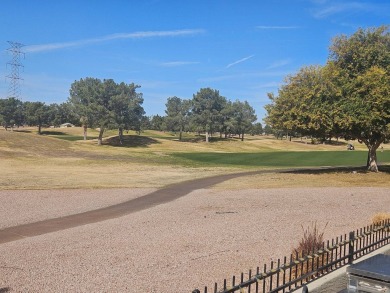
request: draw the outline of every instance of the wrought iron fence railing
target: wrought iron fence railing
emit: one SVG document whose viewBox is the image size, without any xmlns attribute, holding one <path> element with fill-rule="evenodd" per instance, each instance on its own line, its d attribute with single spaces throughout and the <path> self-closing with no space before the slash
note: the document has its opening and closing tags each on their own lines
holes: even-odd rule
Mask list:
<svg viewBox="0 0 390 293">
<path fill-rule="evenodd" d="M 231 293 L 235 292 L 246 293 L 284 293 L 291 292 L 309 282 L 348 264 L 350 264 L 355 260 L 369 253 L 390 243 L 390 220 L 386 220 L 379 224 L 368 226 L 349 233 L 349 235 L 345 234 L 330 241 L 324 242 L 320 250 L 292 254 L 277 261 L 272 261 L 268 267 L 265 264 L 261 270 L 259 266 L 254 270 L 249 270 L 247 274 L 241 273 L 240 277 L 233 276 L 230 283 L 226 278 L 221 285 L 216 283 L 210 290 L 206 285 L 202 291 L 198 289 L 193 290 L 192 293 Z"/>
</svg>

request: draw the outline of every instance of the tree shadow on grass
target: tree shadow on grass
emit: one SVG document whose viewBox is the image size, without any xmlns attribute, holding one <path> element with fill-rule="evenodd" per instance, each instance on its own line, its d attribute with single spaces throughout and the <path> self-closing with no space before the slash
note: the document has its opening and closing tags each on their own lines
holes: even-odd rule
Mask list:
<svg viewBox="0 0 390 293">
<path fill-rule="evenodd" d="M 293 140 L 294 143 L 302 144 L 306 144 L 311 145 L 309 144 L 315 145 L 313 144 L 317 145 L 322 144 L 332 146 L 346 146 L 348 143 L 349 142 L 333 140 L 332 141 L 326 140 L 328 141 L 312 143 L 311 140 Z"/>
<path fill-rule="evenodd" d="M 42 135 L 68 135 L 67 133 L 59 131 L 42 131 L 42 133 L 41 131 Z"/>
<path fill-rule="evenodd" d="M 238 137 L 230 137 L 224 138 L 226 137 L 219 137 L 215 136 L 213 137 L 209 137 L 209 143 L 213 143 L 231 141 L 235 141 L 239 139 Z M 202 135 L 198 136 L 200 135 L 193 137 L 183 137 L 182 140 L 184 142 L 192 142 L 196 143 L 201 142 L 206 142 L 206 140 L 205 136 Z"/>
<path fill-rule="evenodd" d="M 21 129 L 15 128 L 12 130 L 16 132 L 27 133 L 31 133 L 34 131 Z M 1 290 L 0 292 L 1 293 Z"/>
<path fill-rule="evenodd" d="M 390 174 L 390 165 L 383 165 L 378 167 L 380 172 L 382 172 Z"/>
<path fill-rule="evenodd" d="M 363 166 L 359 167 L 328 167 L 319 169 L 315 168 L 312 169 L 308 168 L 309 169 L 295 170 L 287 171 L 284 173 L 303 174 L 320 174 L 341 173 L 355 173 L 353 172 L 362 173 L 371 173 L 371 171 L 368 171 L 366 166 Z M 387 173 L 390 174 L 390 165 L 380 165 L 379 167 L 378 165 L 379 172 Z"/>
<path fill-rule="evenodd" d="M 201 136 L 197 136 L 193 137 L 182 137 L 181 143 L 182 142 L 189 142 L 193 143 L 204 142 L 205 140 L 205 138 Z M 179 141 L 179 140 L 177 137 L 175 140 Z"/>
<path fill-rule="evenodd" d="M 116 136 L 104 139 L 103 144 L 104 145 L 108 145 L 118 147 L 146 147 L 153 144 L 159 144 L 161 143 L 157 140 L 149 137 L 144 136 L 132 135 L 124 135 L 122 144 L 121 144 L 118 136 Z"/>
<path fill-rule="evenodd" d="M 204 135 L 188 136 L 183 136 L 181 140 L 179 140 L 179 138 L 176 134 L 175 136 L 169 137 L 163 137 L 166 139 L 173 140 L 181 142 L 186 142 L 195 143 L 206 142 L 206 139 Z M 224 138 L 226 137 L 222 137 L 212 136 L 214 137 L 209 137 L 209 143 L 213 143 L 230 141 L 234 141 L 241 140 L 240 138 L 236 137 L 230 137 Z"/>
</svg>

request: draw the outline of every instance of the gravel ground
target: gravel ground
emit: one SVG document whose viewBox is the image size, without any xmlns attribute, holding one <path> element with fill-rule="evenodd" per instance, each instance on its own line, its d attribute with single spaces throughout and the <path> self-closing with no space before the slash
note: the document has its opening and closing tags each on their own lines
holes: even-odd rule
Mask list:
<svg viewBox="0 0 390 293">
<path fill-rule="evenodd" d="M 78 189 L 58 190 L 0 190 L 0 213 L 2 216 L 0 224 L 0 229 L 13 226 L 40 221 L 42 220 L 79 213 L 104 207 L 129 200 L 155 191 L 155 189 L 145 189 L 88 189 L 82 190 Z"/>
<path fill-rule="evenodd" d="M 302 235 L 302 225 L 306 227 L 315 221 L 321 230 L 328 222 L 325 232 L 325 238 L 331 238 L 368 224 L 373 214 L 383 211 L 390 212 L 390 188 L 290 188 L 286 189 L 263 189 L 234 191 L 209 189 L 198 190 L 172 202 L 118 218 L 12 242 L 0 245 L 0 292 L 23 292 L 190 292 L 197 287 L 212 286 L 215 281 L 220 283 L 223 279 L 287 255 Z M 13 191 L 8 195 L 0 194 L 0 198 L 6 207 L 2 211 L 2 225 L 6 226 L 46 218 L 64 212 L 68 213 L 102 206 L 143 194 L 146 190 L 117 190 L 111 190 L 109 201 L 103 191 L 92 190 L 50 191 Z M 46 194 L 51 200 L 44 201 L 39 193 Z M 52 208 L 46 208 L 42 201 L 51 203 Z M 24 203 L 26 198 L 30 199 L 28 205 Z M 93 199 L 93 206 L 86 202 Z M 67 192 L 75 196 L 66 197 Z"/>
</svg>

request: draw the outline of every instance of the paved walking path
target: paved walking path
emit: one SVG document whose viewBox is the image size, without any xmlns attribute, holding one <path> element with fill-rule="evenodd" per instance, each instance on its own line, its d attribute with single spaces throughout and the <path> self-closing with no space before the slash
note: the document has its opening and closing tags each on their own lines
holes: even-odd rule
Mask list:
<svg viewBox="0 0 390 293">
<path fill-rule="evenodd" d="M 62 217 L 44 220 L 37 222 L 10 227 L 0 230 L 0 244 L 14 241 L 25 238 L 53 232 L 110 219 L 119 217 L 142 210 L 161 204 L 169 202 L 179 198 L 195 190 L 206 188 L 224 181 L 241 176 L 287 171 L 288 170 L 263 170 L 259 171 L 252 171 L 240 173 L 226 174 L 186 181 L 170 185 L 154 192 L 125 202 L 99 209 Z"/>
</svg>

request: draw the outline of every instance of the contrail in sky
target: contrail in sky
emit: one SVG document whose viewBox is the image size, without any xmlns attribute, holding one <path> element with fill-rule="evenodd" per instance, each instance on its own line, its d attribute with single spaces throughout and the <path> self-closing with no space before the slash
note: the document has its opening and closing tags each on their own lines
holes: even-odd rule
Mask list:
<svg viewBox="0 0 390 293">
<path fill-rule="evenodd" d="M 32 45 L 24 47 L 24 52 L 31 53 L 49 51 L 80 46 L 108 41 L 112 40 L 123 39 L 151 38 L 154 37 L 171 37 L 200 34 L 205 31 L 201 29 L 188 29 L 186 30 L 158 31 L 149 31 L 129 33 L 121 33 L 113 34 L 96 38 L 68 42 L 58 43 L 53 43 L 37 45 Z"/>
<path fill-rule="evenodd" d="M 243 62 L 255 56 L 256 55 L 253 55 L 246 57 L 234 62 L 227 65 L 226 68 L 229 68 L 235 65 Z"/>
</svg>

